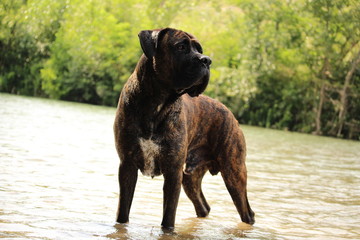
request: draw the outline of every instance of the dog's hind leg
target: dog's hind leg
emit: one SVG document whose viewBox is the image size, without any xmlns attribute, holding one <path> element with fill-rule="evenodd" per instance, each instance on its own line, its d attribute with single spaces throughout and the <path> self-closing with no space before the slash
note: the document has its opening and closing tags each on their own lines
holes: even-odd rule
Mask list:
<svg viewBox="0 0 360 240">
<path fill-rule="evenodd" d="M 247 177 L 246 166 L 243 164 L 242 166 L 236 165 L 236 161 L 234 161 L 221 170 L 221 174 L 227 188 L 230 194 L 240 216 L 242 221 L 250 224 L 254 224 L 255 220 L 254 213 L 250 207 L 247 196 L 246 186 L 247 182 Z"/>
<path fill-rule="evenodd" d="M 201 186 L 202 181 L 203 177 L 207 170 L 207 167 L 204 165 L 196 168 L 191 174 L 192 175 L 186 174 L 184 172 L 182 184 L 185 192 L 194 205 L 196 213 L 198 217 L 205 217 L 209 214 L 210 210 L 210 207 L 205 198 L 202 191 Z"/>
</svg>

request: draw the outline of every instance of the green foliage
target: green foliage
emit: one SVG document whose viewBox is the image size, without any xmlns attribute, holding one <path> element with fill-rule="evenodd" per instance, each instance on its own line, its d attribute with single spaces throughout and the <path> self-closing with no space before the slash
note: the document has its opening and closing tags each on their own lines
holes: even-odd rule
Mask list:
<svg viewBox="0 0 360 240">
<path fill-rule="evenodd" d="M 42 87 L 45 93 L 54 98 L 68 99 L 77 101 L 111 105 L 113 100 L 117 94 L 114 90 L 114 85 L 111 79 L 118 79 L 121 74 L 128 73 L 122 66 L 123 61 L 127 59 L 122 50 L 129 38 L 129 24 L 120 22 L 112 15 L 106 12 L 106 6 L 103 1 L 78 1 L 69 6 L 63 17 L 62 28 L 56 33 L 56 38 L 51 47 L 52 55 L 46 62 L 41 72 L 43 83 Z"/>
<path fill-rule="evenodd" d="M 205 93 L 218 99 L 231 109 L 240 122 L 272 128 L 360 139 L 360 66 L 354 66 L 360 49 L 360 3 L 355 0 L 303 0 L 295 1 L 273 0 L 208 0 L 171 0 L 167 1 L 153 0 L 92 0 L 88 1 L 70 0 L 1 0 L 0 5 L 0 91 L 114 106 L 123 85 L 132 72 L 141 53 L 137 35 L 140 30 L 159 28 L 168 26 L 182 29 L 195 35 L 203 45 L 204 52 L 212 58 L 211 80 Z"/>
</svg>

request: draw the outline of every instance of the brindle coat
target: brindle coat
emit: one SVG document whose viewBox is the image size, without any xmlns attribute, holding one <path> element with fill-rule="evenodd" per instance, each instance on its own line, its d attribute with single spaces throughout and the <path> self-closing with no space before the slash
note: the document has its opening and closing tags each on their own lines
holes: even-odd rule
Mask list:
<svg viewBox="0 0 360 240">
<path fill-rule="evenodd" d="M 202 192 L 201 184 L 204 174 L 209 170 L 211 174 L 221 173 L 227 188 L 243 221 L 250 224 L 254 224 L 254 214 L 248 202 L 246 189 L 247 175 L 245 163 L 246 150 L 244 137 L 233 114 L 220 102 L 200 94 L 204 91 L 208 83 L 209 75 L 210 58 L 202 54 L 201 44 L 191 35 L 183 31 L 168 28 L 160 30 L 144 31 L 139 33 L 140 42 L 144 53 L 122 91 L 119 100 L 114 127 L 116 147 L 121 160 L 119 171 L 120 194 L 117 219 L 118 223 L 126 223 L 129 219 L 129 214 L 139 170 L 145 175 L 153 177 L 163 174 L 164 178 L 164 194 L 162 227 L 173 228 L 180 191 L 182 185 L 187 195 L 194 204 L 197 216 L 204 217 L 209 214 L 210 208 Z"/>
</svg>

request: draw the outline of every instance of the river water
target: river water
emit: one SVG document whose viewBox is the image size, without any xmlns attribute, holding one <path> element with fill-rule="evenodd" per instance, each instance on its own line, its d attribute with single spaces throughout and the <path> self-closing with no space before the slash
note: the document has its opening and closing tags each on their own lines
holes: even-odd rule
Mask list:
<svg viewBox="0 0 360 240">
<path fill-rule="evenodd" d="M 246 126 L 242 126 L 248 145 L 248 195 L 251 206 L 256 214 L 256 222 L 253 227 L 242 223 L 220 176 L 206 175 L 203 182 L 204 193 L 212 209 L 208 218 L 196 218 L 192 204 L 182 191 L 177 212 L 175 232 L 163 232 L 160 226 L 162 215 L 162 177 L 153 178 L 139 177 L 130 216 L 130 223 L 123 225 L 115 223 L 118 194 L 117 171 L 119 161 L 114 147 L 112 128 L 115 109 L 76 103 L 0 94 L 0 238 L 11 239 L 290 239 L 337 239 L 360 239 L 360 142 L 342 140 Z"/>
</svg>

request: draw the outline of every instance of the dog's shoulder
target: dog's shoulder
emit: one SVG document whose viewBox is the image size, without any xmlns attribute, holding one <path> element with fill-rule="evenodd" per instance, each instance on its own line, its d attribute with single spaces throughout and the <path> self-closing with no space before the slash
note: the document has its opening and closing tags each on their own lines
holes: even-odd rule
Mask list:
<svg viewBox="0 0 360 240">
<path fill-rule="evenodd" d="M 185 108 L 198 113 L 211 114 L 222 115 L 223 117 L 228 116 L 233 116 L 232 112 L 222 103 L 218 100 L 202 94 L 197 97 L 190 97 L 190 96 L 186 94 L 184 95 L 183 96 L 183 104 Z"/>
</svg>

